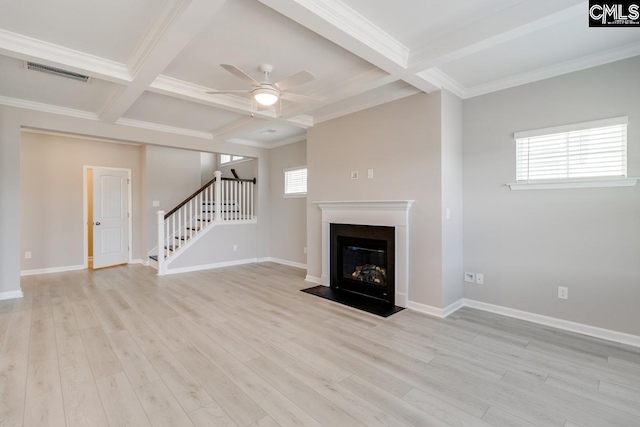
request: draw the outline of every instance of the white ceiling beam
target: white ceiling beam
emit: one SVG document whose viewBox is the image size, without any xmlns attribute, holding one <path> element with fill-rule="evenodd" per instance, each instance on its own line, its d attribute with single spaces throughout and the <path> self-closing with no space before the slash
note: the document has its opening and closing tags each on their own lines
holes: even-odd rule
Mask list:
<svg viewBox="0 0 640 427">
<path fill-rule="evenodd" d="M 438 90 L 437 86 L 411 72 L 407 68 L 410 50 L 339 0 L 258 0 L 262 3 L 329 40 L 388 73 L 397 79 L 401 79 L 421 90 L 428 93 Z"/>
<path fill-rule="evenodd" d="M 244 117 L 242 118 L 220 127 L 212 131 L 211 133 L 214 139 L 225 142 L 234 136 L 242 132 L 247 132 L 266 125 L 268 121 L 260 119 L 256 117 Z"/>
<path fill-rule="evenodd" d="M 250 115 L 265 120 L 278 121 L 306 129 L 313 126 L 313 117 L 302 114 L 298 114 L 293 117 L 283 119 L 277 116 L 274 110 L 270 110 L 256 111 L 255 106 L 252 108 L 250 100 L 238 96 L 228 95 L 212 95 L 205 92 L 214 90 L 213 89 L 191 83 L 170 77 L 162 75 L 156 78 L 153 83 L 149 86 L 148 90 L 152 92 L 185 100 L 221 109 L 246 115 Z"/>
<path fill-rule="evenodd" d="M 588 8 L 585 1 L 580 0 L 528 0 L 453 33 L 447 34 L 421 48 L 412 50 L 407 71 L 415 73 L 485 50 L 576 17 L 585 15 Z"/>
<path fill-rule="evenodd" d="M 123 64 L 71 49 L 15 33 L 0 29 L 0 55 L 60 68 L 110 82 L 127 85 L 132 81 L 132 77 L 127 67 Z"/>
<path fill-rule="evenodd" d="M 182 0 L 177 3 L 167 2 L 166 7 L 136 49 L 129 61 L 133 77 L 132 83 L 113 97 L 100 114 L 101 120 L 110 123 L 115 123 L 135 102 L 149 86 L 178 55 L 191 40 L 210 21 L 212 17 L 225 2 L 225 0 Z"/>
<path fill-rule="evenodd" d="M 585 2 L 581 0 L 526 0 L 491 17 L 454 33 L 445 35 L 441 38 L 419 49 L 411 51 L 339 0 L 259 0 L 259 1 L 394 76 L 427 93 L 446 88 L 459 95 L 464 94 L 464 88 L 452 79 L 434 67 L 439 65 L 480 51 L 562 22 L 585 13 Z"/>
</svg>

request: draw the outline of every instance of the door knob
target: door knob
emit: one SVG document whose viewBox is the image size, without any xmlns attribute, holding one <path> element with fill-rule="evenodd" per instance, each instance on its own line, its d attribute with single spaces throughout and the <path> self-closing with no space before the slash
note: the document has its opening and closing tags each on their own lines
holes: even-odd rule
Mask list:
<svg viewBox="0 0 640 427">
<path fill-rule="evenodd" d="M 96 222 L 95 225 L 98 226 L 102 224 L 100 222 Z"/>
</svg>

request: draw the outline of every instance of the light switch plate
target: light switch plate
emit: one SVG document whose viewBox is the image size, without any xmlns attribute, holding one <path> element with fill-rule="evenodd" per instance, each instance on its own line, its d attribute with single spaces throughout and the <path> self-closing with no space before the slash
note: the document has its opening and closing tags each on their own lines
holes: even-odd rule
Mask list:
<svg viewBox="0 0 640 427">
<path fill-rule="evenodd" d="M 368 169 L 368 178 L 371 179 L 374 177 L 373 170 L 374 169 Z"/>
<path fill-rule="evenodd" d="M 158 201 L 153 201 L 152 203 L 153 207 L 158 207 L 160 206 L 160 202 Z"/>
<path fill-rule="evenodd" d="M 476 273 L 476 284 L 484 285 L 484 275 L 481 273 Z"/>
</svg>

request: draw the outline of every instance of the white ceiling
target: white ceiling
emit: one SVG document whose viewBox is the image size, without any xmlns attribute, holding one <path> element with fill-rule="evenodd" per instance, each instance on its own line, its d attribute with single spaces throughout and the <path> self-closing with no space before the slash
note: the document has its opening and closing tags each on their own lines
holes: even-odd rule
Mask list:
<svg viewBox="0 0 640 427">
<path fill-rule="evenodd" d="M 107 122 L 120 126 L 135 126 L 240 144 L 272 147 L 302 139 L 313 124 L 423 91 L 429 93 L 443 88 L 466 98 L 601 64 L 640 55 L 640 32 L 633 29 L 588 28 L 588 3 L 578 0 L 459 0 L 451 3 L 433 0 L 401 0 L 393 2 L 373 2 L 365 0 L 126 0 L 96 1 L 0 0 L 0 103 Z M 246 85 L 219 66 L 222 62 L 236 65 L 256 79 L 263 79 L 257 67 L 264 62 L 273 65 L 272 82 L 305 69 L 317 76 L 315 81 L 293 88 L 290 92 L 314 96 L 321 101 L 308 104 L 285 102 L 280 115 L 274 110 L 256 111 L 247 98 L 233 95 L 206 95 L 207 90 L 247 89 Z M 92 83 L 82 83 L 23 69 L 20 62 L 25 59 L 89 75 Z M 269 134 L 260 133 L 268 128 L 277 132 Z"/>
<path fill-rule="evenodd" d="M 119 62 L 125 63 L 151 24 L 162 6 L 163 1 L 153 0 L 110 0 L 106 1 L 88 0 L 64 0 L 58 1 L 36 0 L 0 0 L 0 28 L 51 43 Z"/>
<path fill-rule="evenodd" d="M 381 29 L 404 45 L 412 49 L 420 47 L 428 43 L 430 39 L 456 30 L 492 15 L 506 8 L 522 2 L 522 0 L 457 0 L 453 1 L 431 0 L 402 0 L 377 2 L 373 8 L 371 0 L 344 0 L 345 3 Z"/>
</svg>

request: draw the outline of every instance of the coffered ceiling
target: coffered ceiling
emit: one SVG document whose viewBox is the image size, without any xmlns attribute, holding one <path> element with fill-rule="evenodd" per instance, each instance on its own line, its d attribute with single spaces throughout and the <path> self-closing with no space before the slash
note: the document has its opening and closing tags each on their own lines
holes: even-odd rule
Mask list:
<svg viewBox="0 0 640 427">
<path fill-rule="evenodd" d="M 0 0 L 0 104 L 46 111 L 124 126 L 133 126 L 239 144 L 273 147 L 303 139 L 313 124 L 419 92 L 432 92 L 444 88 L 466 98 L 634 56 L 640 54 L 640 32 L 633 28 L 588 28 L 588 3 L 575 0 L 461 0 L 453 2 L 430 0 L 401 0 L 393 2 L 358 0 L 129 0 L 92 1 Z M 318 102 L 302 104 L 283 100 L 281 110 L 256 111 L 247 97 L 232 95 L 207 95 L 206 91 L 244 89 L 249 87 L 220 67 L 222 63 L 234 64 L 257 80 L 262 80 L 259 64 L 273 64 L 272 82 L 306 69 L 317 78 L 290 91 L 318 98 Z M 92 81 L 85 83 L 24 69 L 24 59 L 90 76 Z"/>
</svg>

